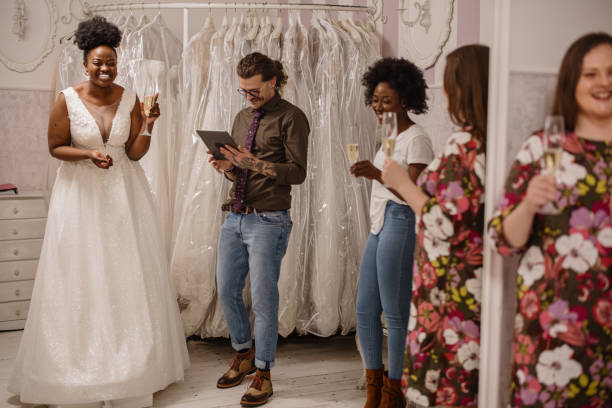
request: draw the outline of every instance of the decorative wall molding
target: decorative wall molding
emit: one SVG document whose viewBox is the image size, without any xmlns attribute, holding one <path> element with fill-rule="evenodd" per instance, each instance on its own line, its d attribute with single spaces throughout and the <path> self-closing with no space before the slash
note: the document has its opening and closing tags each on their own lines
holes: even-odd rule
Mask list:
<svg viewBox="0 0 612 408">
<path fill-rule="evenodd" d="M 28 19 L 26 15 L 25 0 L 14 0 L 15 7 L 15 11 L 13 17 L 13 22 L 12 33 L 16 35 L 20 41 L 25 38 L 26 30 L 26 23 Z"/>
<path fill-rule="evenodd" d="M 400 18 L 402 22 L 406 25 L 411 28 L 418 24 L 424 28 L 426 33 L 428 33 L 432 23 L 431 10 L 431 0 L 425 0 L 422 4 L 415 0 L 413 4 L 417 10 L 418 14 L 415 19 L 411 20 L 405 16 L 405 12 L 410 10 L 404 8 L 404 1 L 402 1 L 402 6 L 398 9 Z"/>
<path fill-rule="evenodd" d="M 428 0 L 402 0 L 398 9 L 399 27 L 399 51 L 400 55 L 407 58 L 424 70 L 435 65 L 451 35 L 454 14 L 455 0 L 438 0 L 434 1 Z"/>
<path fill-rule="evenodd" d="M 41 51 L 39 55 L 33 59 L 25 62 L 17 61 L 13 58 L 9 57 L 6 52 L 0 49 L 0 61 L 10 70 L 21 73 L 34 71 L 52 51 L 54 47 L 57 30 L 57 24 L 58 14 L 56 5 L 54 0 L 37 0 L 36 2 L 38 7 L 30 8 L 31 11 L 29 20 L 36 24 L 36 17 L 41 14 L 34 15 L 33 13 L 42 13 L 45 19 L 48 19 L 49 31 L 40 35 L 40 46 Z M 3 43 L 11 45 L 11 39 L 6 39 Z M 20 38 L 18 46 L 22 47 L 23 43 Z M 25 36 L 25 27 L 24 29 L 24 38 Z"/>
<path fill-rule="evenodd" d="M 70 24 L 74 18 L 80 21 L 85 19 L 91 15 L 91 6 L 87 1 L 83 0 L 75 0 L 79 2 L 80 9 L 81 15 L 75 14 L 73 10 L 73 4 L 76 1 L 74 0 L 70 0 L 68 8 L 68 15 L 61 15 L 61 22 L 64 24 Z"/>
</svg>

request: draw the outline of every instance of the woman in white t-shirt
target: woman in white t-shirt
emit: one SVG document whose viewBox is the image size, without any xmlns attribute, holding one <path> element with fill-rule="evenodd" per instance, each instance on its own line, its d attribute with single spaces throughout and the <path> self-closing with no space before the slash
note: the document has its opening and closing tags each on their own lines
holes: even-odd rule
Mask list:
<svg viewBox="0 0 612 408">
<path fill-rule="evenodd" d="M 410 308 L 413 258 L 415 235 L 415 216 L 412 210 L 394 191 L 387 188 L 381 182 L 381 171 L 386 156 L 380 149 L 374 159 L 374 163 L 367 160 L 358 162 L 351 167 L 351 173 L 356 177 L 365 177 L 373 181 L 370 207 L 371 229 L 362 257 L 357 298 L 357 331 L 366 367 L 367 397 L 365 408 L 394 407 L 405 407 L 405 400 L 401 390 L 401 380 L 404 356 L 405 340 Z M 384 58 L 375 63 L 363 76 L 362 83 L 365 87 L 366 104 L 371 106 L 380 121 L 384 112 L 395 112 L 397 116 L 398 132 L 393 159 L 406 168 L 413 181 L 433 158 L 432 143 L 423 128 L 412 121 L 408 113 L 419 114 L 427 112 L 426 84 L 421 71 L 412 63 L 404 59 Z M 381 313 L 384 313 L 388 334 L 388 375 L 383 376 Z"/>
</svg>

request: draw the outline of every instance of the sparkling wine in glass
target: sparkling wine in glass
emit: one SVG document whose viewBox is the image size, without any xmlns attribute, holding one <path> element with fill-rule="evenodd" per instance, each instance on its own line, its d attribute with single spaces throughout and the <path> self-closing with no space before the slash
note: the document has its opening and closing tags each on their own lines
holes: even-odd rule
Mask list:
<svg viewBox="0 0 612 408">
<path fill-rule="evenodd" d="M 355 164 L 358 160 L 359 156 L 359 148 L 358 144 L 347 144 L 346 147 L 347 154 L 349 161 L 350 165 L 351 165 Z"/>
<path fill-rule="evenodd" d="M 392 157 L 395 148 L 395 144 L 397 135 L 397 117 L 395 112 L 383 112 L 381 120 L 382 140 L 382 149 L 386 157 Z"/>
<path fill-rule="evenodd" d="M 144 89 L 144 95 L 142 99 L 143 103 L 144 111 L 145 116 L 148 118 L 150 114 L 152 108 L 155 103 L 155 96 L 157 92 L 157 82 L 153 79 L 148 79 L 145 84 Z M 152 136 L 148 129 L 148 125 L 145 119 L 145 128 L 142 134 L 146 136 Z"/>
<path fill-rule="evenodd" d="M 543 159 L 542 168 L 545 173 L 556 175 L 560 165 L 562 153 L 562 143 L 565 131 L 564 126 L 564 120 L 562 116 L 554 115 L 550 115 L 546 117 L 543 133 Z"/>
<path fill-rule="evenodd" d="M 542 173 L 553 175 L 557 178 L 558 173 L 560 166 L 563 150 L 562 145 L 565 132 L 564 121 L 563 117 L 558 115 L 550 115 L 546 117 L 543 132 L 543 155 L 541 161 Z M 562 211 L 552 202 L 549 202 L 538 211 L 542 214 L 553 215 L 558 214 Z"/>
</svg>

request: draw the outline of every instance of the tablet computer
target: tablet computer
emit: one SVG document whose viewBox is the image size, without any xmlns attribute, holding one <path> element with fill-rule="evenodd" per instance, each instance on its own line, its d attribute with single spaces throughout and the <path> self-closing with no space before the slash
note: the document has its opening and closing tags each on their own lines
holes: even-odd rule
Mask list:
<svg viewBox="0 0 612 408">
<path fill-rule="evenodd" d="M 226 160 L 225 155 L 224 157 L 218 148 L 228 145 L 237 148 L 237 145 L 230 135 L 227 131 L 196 130 L 196 131 L 205 144 L 212 153 L 215 159 L 222 160 Z"/>
</svg>

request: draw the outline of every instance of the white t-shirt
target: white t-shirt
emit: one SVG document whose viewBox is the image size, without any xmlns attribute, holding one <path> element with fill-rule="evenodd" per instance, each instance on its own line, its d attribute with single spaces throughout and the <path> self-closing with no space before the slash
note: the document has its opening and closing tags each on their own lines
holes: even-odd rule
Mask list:
<svg viewBox="0 0 612 408">
<path fill-rule="evenodd" d="M 434 159 L 432 142 L 421 125 L 415 124 L 397 136 L 394 152 L 391 158 L 407 169 L 409 164 L 428 164 Z M 398 198 L 382 184 L 373 179 L 370 207 L 371 233 L 378 234 L 383 227 L 386 206 L 388 199 L 400 204 L 407 205 L 404 201 Z M 373 163 L 378 169 L 382 170 L 386 156 L 380 148 L 376 155 Z"/>
</svg>

